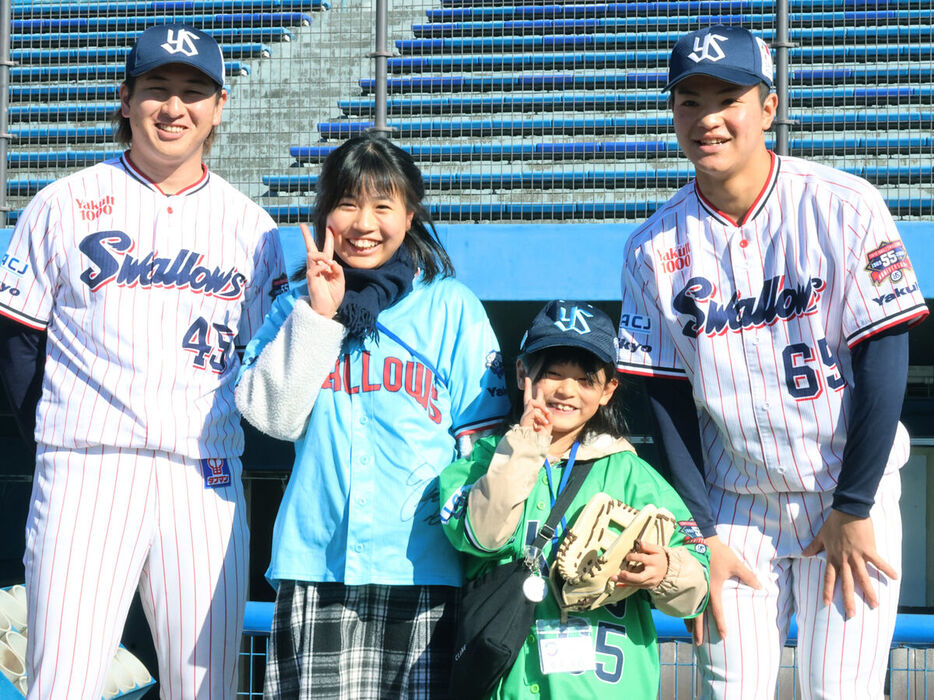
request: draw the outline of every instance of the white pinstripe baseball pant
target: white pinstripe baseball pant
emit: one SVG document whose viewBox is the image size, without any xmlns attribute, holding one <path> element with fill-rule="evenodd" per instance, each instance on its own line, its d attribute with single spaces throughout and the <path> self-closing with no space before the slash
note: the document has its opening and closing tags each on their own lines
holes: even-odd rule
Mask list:
<svg viewBox="0 0 934 700">
<path fill-rule="evenodd" d="M 226 700 L 233 697 L 247 583 L 248 538 L 239 459 L 229 459 L 231 484 L 218 489 L 206 488 L 199 460 L 145 450 L 102 448 L 67 450 L 40 446 L 26 533 L 25 557 L 28 615 L 27 671 L 30 681 L 28 699 L 99 700 L 109 665 L 119 642 L 134 590 L 138 587 L 158 652 L 160 689 L 162 698 Z"/>
<path fill-rule="evenodd" d="M 799 553 L 812 542 L 830 508 L 833 493 L 798 493 L 736 494 L 708 486 L 719 535 L 755 573 L 763 587 L 759 592 L 731 578 L 723 588 L 723 608 L 728 631 L 725 640 L 720 638 L 710 615 L 705 615 L 705 643 L 697 649 L 703 698 L 760 700 L 774 697 L 781 653 L 792 613 L 796 613 L 798 628 L 798 682 L 802 699 L 882 699 L 886 666 L 897 613 L 899 580 L 892 581 L 870 566 L 870 576 L 880 604 L 871 611 L 857 591 L 857 614 L 847 621 L 843 613 L 839 578 L 832 606 L 822 604 L 825 553 L 803 559 Z M 900 475 L 897 471 L 883 476 L 871 513 L 877 551 L 901 575 Z"/>
</svg>

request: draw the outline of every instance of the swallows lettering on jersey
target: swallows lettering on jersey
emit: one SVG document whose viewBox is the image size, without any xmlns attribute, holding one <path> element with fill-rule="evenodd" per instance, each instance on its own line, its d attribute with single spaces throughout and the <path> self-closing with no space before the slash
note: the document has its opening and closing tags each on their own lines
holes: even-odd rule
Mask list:
<svg viewBox="0 0 934 700">
<path fill-rule="evenodd" d="M 216 267 L 213 270 L 200 264 L 204 258 L 204 254 L 182 248 L 174 258 L 158 257 L 154 251 L 139 259 L 128 254 L 135 244 L 125 232 L 113 230 L 94 233 L 83 238 L 77 246 L 90 260 L 93 265 L 81 272 L 80 279 L 94 292 L 115 279 L 118 285 L 128 287 L 190 288 L 194 292 L 225 299 L 237 299 L 242 295 L 246 278 L 234 267 L 225 272 Z"/>
<path fill-rule="evenodd" d="M 682 333 L 686 336 L 695 338 L 700 335 L 718 335 L 730 331 L 737 332 L 747 328 L 768 326 L 780 319 L 788 320 L 816 312 L 820 295 L 825 287 L 825 282 L 816 276 L 803 285 L 784 287 L 784 276 L 776 276 L 765 281 L 757 298 L 742 298 L 736 291 L 724 305 L 710 300 L 715 292 L 715 285 L 706 278 L 697 276 L 688 280 L 684 288 L 675 295 L 671 305 L 675 311 L 694 319 L 685 323 Z"/>
<path fill-rule="evenodd" d="M 414 399 L 426 412 L 433 423 L 440 424 L 442 416 L 441 411 L 434 402 L 438 397 L 433 371 L 418 361 L 406 361 L 390 356 L 383 359 L 381 381 L 371 381 L 370 364 L 371 357 L 369 352 L 364 351 L 362 355 L 360 376 L 353 376 L 355 367 L 349 355 L 345 355 L 337 360 L 334 370 L 324 381 L 321 389 L 330 389 L 337 392 L 343 391 L 350 395 L 384 390 L 391 392 L 403 391 Z"/>
</svg>

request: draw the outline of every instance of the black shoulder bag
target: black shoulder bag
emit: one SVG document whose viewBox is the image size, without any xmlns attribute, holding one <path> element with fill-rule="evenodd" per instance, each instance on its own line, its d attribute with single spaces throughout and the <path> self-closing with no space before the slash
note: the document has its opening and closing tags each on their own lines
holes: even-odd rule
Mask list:
<svg viewBox="0 0 934 700">
<path fill-rule="evenodd" d="M 518 559 L 498 566 L 475 579 L 467 581 L 463 588 L 455 639 L 450 688 L 450 695 L 455 700 L 470 700 L 488 695 L 499 680 L 513 665 L 534 621 L 537 602 L 527 599 L 522 586 L 532 574 L 531 565 L 524 559 Z M 592 462 L 581 462 L 570 474 L 566 486 L 557 499 L 546 522 L 540 529 L 532 546 L 540 551 L 554 535 L 555 529 L 589 472 Z"/>
</svg>

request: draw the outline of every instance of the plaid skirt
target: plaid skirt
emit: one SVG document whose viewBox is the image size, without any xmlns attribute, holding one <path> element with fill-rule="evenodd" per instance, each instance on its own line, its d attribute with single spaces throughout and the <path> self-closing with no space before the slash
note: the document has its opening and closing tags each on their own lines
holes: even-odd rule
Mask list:
<svg viewBox="0 0 934 700">
<path fill-rule="evenodd" d="M 346 586 L 341 583 L 309 583 L 283 580 L 279 585 L 267 655 L 264 698 L 271 700 L 339 699 L 343 700 L 428 699 L 447 699 L 457 611 L 460 589 L 444 586 L 390 586 L 380 585 Z"/>
</svg>

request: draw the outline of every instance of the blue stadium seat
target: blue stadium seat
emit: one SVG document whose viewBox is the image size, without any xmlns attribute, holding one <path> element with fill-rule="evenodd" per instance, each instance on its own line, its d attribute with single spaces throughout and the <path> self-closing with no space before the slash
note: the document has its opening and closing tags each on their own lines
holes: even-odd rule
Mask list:
<svg viewBox="0 0 934 700">
<path fill-rule="evenodd" d="M 422 23 L 411 26 L 415 38 L 474 36 L 488 36 L 589 33 L 598 32 L 689 31 L 698 27 L 720 24 L 739 25 L 759 31 L 773 26 L 773 18 L 767 14 L 720 14 L 716 15 L 673 16 L 661 15 L 571 19 L 531 20 L 508 20 Z M 888 24 L 917 24 L 927 21 L 930 15 L 928 11 L 904 9 L 891 9 L 874 11 L 801 13 L 790 16 L 791 26 L 816 27 L 853 27 Z"/>
<path fill-rule="evenodd" d="M 678 31 L 651 31 L 629 32 L 605 33 L 488 36 L 457 38 L 453 37 L 397 40 L 395 44 L 401 55 L 507 53 L 522 53 L 540 51 L 586 51 L 631 50 L 651 47 L 669 50 L 684 32 Z M 790 40 L 798 42 L 863 44 L 878 43 L 930 42 L 934 35 L 934 27 L 871 26 L 867 27 L 843 27 L 796 29 L 790 30 Z M 764 29 L 758 33 L 767 43 L 774 41 L 774 30 Z"/>
<path fill-rule="evenodd" d="M 486 144 L 457 144 L 447 145 L 399 144 L 419 162 L 446 162 L 520 160 L 610 159 L 643 158 L 647 156 L 666 157 L 676 156 L 681 152 L 676 141 L 638 141 L 618 142 L 597 142 Z M 934 137 L 927 135 L 871 138 L 857 137 L 838 137 L 818 139 L 792 137 L 789 146 L 791 155 L 801 156 L 844 155 L 858 154 L 867 155 L 890 155 L 929 154 L 934 151 Z M 297 165 L 320 164 L 337 146 L 333 145 L 309 146 L 292 146 L 290 152 Z M 769 148 L 775 147 L 770 137 L 767 141 Z"/>
<path fill-rule="evenodd" d="M 155 0 L 152 4 L 155 12 L 161 14 L 173 14 L 193 12 L 271 11 L 292 12 L 304 12 L 321 10 L 330 8 L 330 0 Z"/>
<path fill-rule="evenodd" d="M 7 189 L 7 196 L 13 196 L 32 197 L 41 189 L 55 180 L 44 178 L 25 178 L 17 180 L 8 180 L 6 185 Z"/>
<path fill-rule="evenodd" d="M 657 88 L 661 90 L 666 81 L 665 74 L 657 72 L 633 72 L 617 74 L 585 75 L 575 73 L 535 75 L 524 74 L 497 76 L 426 76 L 399 78 L 388 78 L 387 83 L 388 91 L 392 93 L 419 92 L 473 92 L 527 90 L 564 90 Z M 372 94 L 375 88 L 374 80 L 362 79 L 359 84 L 364 94 Z"/>
<path fill-rule="evenodd" d="M 634 203 L 616 202 L 600 204 L 549 204 L 527 203 L 467 204 L 428 204 L 429 213 L 436 220 L 457 221 L 504 220 L 511 221 L 537 221 L 547 218 L 564 218 L 577 221 L 601 218 L 643 219 L 650 216 L 663 202 L 638 202 Z M 273 205 L 264 207 L 269 214 L 279 223 L 295 223 L 310 221 L 311 205 Z"/>
<path fill-rule="evenodd" d="M 119 99 L 119 87 L 115 84 L 107 85 L 44 85 L 34 86 L 14 85 L 10 87 L 10 102 L 30 102 L 34 101 L 45 102 L 63 101 L 72 102 L 81 101 L 106 100 L 111 101 Z M 118 79 L 122 80 L 122 76 Z"/>
<path fill-rule="evenodd" d="M 648 50 L 644 51 L 556 53 L 540 54 L 394 57 L 387 60 L 387 70 L 392 73 L 476 71 L 559 70 L 583 70 L 613 68 L 662 68 L 667 66 L 669 51 Z M 790 53 L 795 62 L 812 63 L 899 61 L 926 61 L 934 59 L 934 44 L 904 44 L 888 46 L 809 46 L 792 49 Z"/>
<path fill-rule="evenodd" d="M 614 17 L 619 16 L 665 17 L 703 15 L 710 14 L 715 6 L 718 14 L 765 14 L 774 12 L 775 6 L 773 0 L 739 0 L 714 3 L 708 0 L 692 0 L 664 2 L 576 3 L 529 5 L 501 5 L 499 0 L 491 0 L 492 7 L 481 4 L 474 6 L 448 7 L 426 10 L 426 17 L 431 22 L 437 22 L 546 19 Z M 790 12 L 818 12 L 839 11 L 841 6 L 840 0 L 794 0 L 788 4 Z M 847 0 L 845 8 L 852 11 L 878 9 L 878 0 Z M 912 0 L 906 9 L 931 10 L 934 6 L 934 0 Z"/>
<path fill-rule="evenodd" d="M 11 59 L 19 65 L 32 65 L 91 64 L 124 62 L 129 51 L 129 47 L 79 48 L 66 48 L 48 49 L 18 49 L 11 51 Z M 272 49 L 267 45 L 259 43 L 251 44 L 222 44 L 221 49 L 226 59 L 243 59 L 269 57 Z"/>
<path fill-rule="evenodd" d="M 654 92 L 649 93 L 577 94 L 562 92 L 555 94 L 526 93 L 491 96 L 452 96 L 424 98 L 408 97 L 391 98 L 387 102 L 388 113 L 403 115 L 426 114 L 491 114 L 507 112 L 594 111 L 664 109 L 667 103 L 667 95 Z M 871 105 L 906 105 L 926 101 L 930 102 L 934 96 L 934 86 L 927 85 L 914 87 L 799 89 L 789 91 L 790 106 Z M 375 113 L 375 100 L 370 98 L 340 100 L 337 105 L 346 116 L 368 116 Z"/>
<path fill-rule="evenodd" d="M 609 135 L 623 133 L 643 133 L 647 130 L 668 132 L 672 130 L 670 116 L 659 117 L 557 118 L 450 120 L 441 119 L 424 121 L 416 120 L 390 121 L 387 126 L 396 130 L 395 135 L 401 138 L 422 138 L 506 135 L 560 134 L 565 135 Z M 345 139 L 360 133 L 373 126 L 373 121 L 362 120 L 350 122 L 323 122 L 316 126 L 323 139 Z"/>
<path fill-rule="evenodd" d="M 101 161 L 117 157 L 123 152 L 119 150 L 108 150 L 104 151 L 20 152 L 12 152 L 8 154 L 8 167 L 13 168 L 34 168 L 38 169 L 83 167 L 95 164 Z"/>
<path fill-rule="evenodd" d="M 653 109 L 664 109 L 667 97 L 657 93 L 617 94 L 570 94 L 566 93 L 548 94 L 523 93 L 500 96 L 484 96 L 417 98 L 392 98 L 387 101 L 388 114 L 444 114 L 451 115 L 474 114 L 491 114 L 507 112 L 590 111 Z M 364 98 L 338 101 L 338 107 L 345 115 L 352 116 L 372 115 L 375 111 L 375 99 Z"/>
<path fill-rule="evenodd" d="M 67 66 L 41 66 L 19 67 L 10 69 L 11 82 L 23 83 L 27 82 L 86 81 L 96 81 L 121 82 L 125 76 L 125 63 L 116 64 Z M 249 74 L 249 68 L 245 65 L 238 62 L 225 62 L 226 76 L 243 76 Z"/>
<path fill-rule="evenodd" d="M 70 104 L 54 105 L 43 104 L 39 105 L 16 106 L 10 107 L 8 111 L 10 123 L 31 122 L 92 121 L 108 121 L 118 105 L 114 102 L 89 105 L 74 105 Z"/>
<path fill-rule="evenodd" d="M 562 74 L 523 74 L 492 76 L 450 75 L 389 78 L 387 84 L 389 93 L 452 92 L 502 92 L 516 90 L 579 90 L 622 89 L 656 89 L 660 92 L 667 81 L 666 72 L 629 72 L 625 73 L 592 75 L 574 73 Z M 791 70 L 791 84 L 813 85 L 850 84 L 921 84 L 934 82 L 934 66 L 906 66 L 867 68 L 850 67 L 801 69 Z M 375 88 L 374 80 L 364 79 L 358 82 L 364 94 L 372 94 Z"/>
<path fill-rule="evenodd" d="M 36 18 L 60 18 L 118 16 L 145 16 L 164 19 L 170 15 L 272 12 L 303 12 L 328 9 L 328 0 L 192 0 L 170 1 L 129 0 L 125 2 L 104 1 L 100 2 L 78 2 L 74 3 L 60 2 L 46 3 L 42 2 L 32 3 L 28 7 L 21 4 L 14 4 L 11 9 L 13 18 L 23 17 Z"/>
<path fill-rule="evenodd" d="M 52 144 L 80 144 L 113 142 L 113 130 L 111 126 L 105 127 L 46 127 L 15 129 L 10 130 L 14 145 L 24 143 L 45 145 Z"/>
<path fill-rule="evenodd" d="M 678 188 L 694 178 L 693 168 L 657 169 L 649 167 L 614 171 L 595 170 L 562 172 L 491 172 L 465 173 L 461 172 L 425 175 L 423 179 L 427 190 L 490 190 L 529 189 L 540 190 L 563 189 L 626 189 L 652 187 Z M 903 184 L 934 184 L 934 174 L 929 167 L 914 166 L 906 167 L 873 167 L 855 166 L 841 169 L 878 185 Z M 262 181 L 269 189 L 268 196 L 277 196 L 283 193 L 301 194 L 314 192 L 317 182 L 317 174 L 301 175 L 263 176 Z"/>
<path fill-rule="evenodd" d="M 143 30 L 127 30 L 122 31 L 72 32 L 48 33 L 21 33 L 11 35 L 11 43 L 13 47 L 26 47 L 31 46 L 51 48 L 62 48 L 70 46 L 97 46 L 130 47 Z M 292 31 L 280 26 L 258 27 L 243 27 L 214 28 L 206 27 L 202 28 L 220 43 L 262 43 L 290 41 L 293 37 Z"/>
<path fill-rule="evenodd" d="M 400 144 L 401 149 L 408 151 L 416 161 L 452 162 L 473 161 L 525 160 L 546 159 L 551 160 L 626 157 L 653 155 L 671 155 L 680 152 L 677 142 L 645 142 L 538 143 L 425 145 L 421 144 Z M 290 152 L 297 164 L 320 163 L 335 149 L 335 145 L 306 147 L 291 147 Z"/>
<path fill-rule="evenodd" d="M 671 117 L 667 115 L 645 117 L 637 116 L 598 118 L 579 117 L 569 118 L 477 119 L 396 120 L 388 123 L 400 138 L 426 138 L 471 136 L 551 134 L 574 135 L 580 134 L 607 135 L 626 133 L 670 133 L 672 129 Z M 805 128 L 812 131 L 850 130 L 857 128 L 866 130 L 899 129 L 931 129 L 934 125 L 934 112 L 901 110 L 892 112 L 866 110 L 857 112 L 819 113 L 809 112 L 791 115 Z M 324 139 L 346 139 L 373 126 L 373 121 L 363 120 L 350 122 L 323 122 L 316 125 L 320 134 Z"/>
<path fill-rule="evenodd" d="M 473 189 L 567 189 L 596 188 L 607 189 L 644 187 L 649 185 L 673 188 L 681 186 L 694 177 L 693 169 L 642 169 L 621 171 L 551 172 L 489 173 L 452 173 L 425 175 L 423 179 L 427 190 Z M 261 181 L 270 188 L 269 194 L 274 196 L 284 192 L 293 193 L 306 193 L 314 191 L 317 181 L 317 175 L 288 175 L 284 176 L 264 176 Z"/>
<path fill-rule="evenodd" d="M 563 219 L 575 222 L 604 219 L 625 219 L 641 221 L 648 217 L 661 206 L 664 202 L 645 202 L 571 203 L 506 203 L 484 204 L 429 204 L 428 208 L 433 219 L 441 221 L 540 221 L 544 219 Z M 915 216 L 927 214 L 934 209 L 934 197 L 896 198 L 886 199 L 886 205 L 895 216 Z M 308 205 L 271 205 L 263 208 L 279 223 L 292 223 L 307 222 L 311 220 L 312 207 Z"/>
<path fill-rule="evenodd" d="M 35 19 L 13 20 L 11 24 L 12 33 L 94 32 L 109 31 L 143 30 L 154 23 L 152 17 L 134 15 L 113 17 L 93 16 L 84 18 L 44 19 Z M 192 26 L 214 28 L 221 27 L 254 26 L 284 26 L 309 25 L 312 20 L 310 14 L 304 13 L 285 12 L 281 13 L 257 13 L 202 15 L 179 17 Z"/>
</svg>

